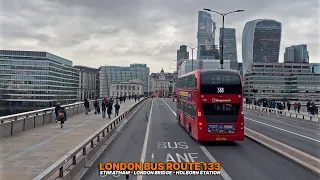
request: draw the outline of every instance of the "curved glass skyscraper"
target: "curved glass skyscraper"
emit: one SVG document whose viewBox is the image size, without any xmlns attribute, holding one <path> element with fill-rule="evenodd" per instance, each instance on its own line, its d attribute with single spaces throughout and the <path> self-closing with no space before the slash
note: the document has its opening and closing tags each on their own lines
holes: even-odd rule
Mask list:
<svg viewBox="0 0 320 180">
<path fill-rule="evenodd" d="M 247 72 L 250 67 L 251 63 L 256 62 L 279 62 L 279 54 L 281 38 L 281 32 L 282 26 L 280 22 L 274 20 L 266 19 L 257 19 L 259 20 L 248 21 L 245 25 L 242 36 L 242 50 L 243 72 Z"/>
</svg>

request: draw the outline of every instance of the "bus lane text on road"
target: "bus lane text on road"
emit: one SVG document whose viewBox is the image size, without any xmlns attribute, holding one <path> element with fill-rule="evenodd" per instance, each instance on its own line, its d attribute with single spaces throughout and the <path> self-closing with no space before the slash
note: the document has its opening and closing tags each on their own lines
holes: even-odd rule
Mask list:
<svg viewBox="0 0 320 180">
<path fill-rule="evenodd" d="M 199 156 L 198 157 L 198 153 L 190 152 L 188 152 L 189 147 L 186 142 L 179 142 L 173 141 L 175 142 L 157 142 L 157 149 L 159 150 L 163 150 L 167 149 L 169 151 L 166 153 L 162 153 L 158 155 L 158 153 L 152 153 L 151 158 L 153 159 L 156 157 L 158 159 L 163 159 L 163 162 L 180 162 L 178 163 L 185 162 L 196 162 Z M 180 153 L 174 151 L 179 150 L 184 150 L 187 152 Z M 161 156 L 163 157 L 158 157 L 155 156 Z"/>
</svg>

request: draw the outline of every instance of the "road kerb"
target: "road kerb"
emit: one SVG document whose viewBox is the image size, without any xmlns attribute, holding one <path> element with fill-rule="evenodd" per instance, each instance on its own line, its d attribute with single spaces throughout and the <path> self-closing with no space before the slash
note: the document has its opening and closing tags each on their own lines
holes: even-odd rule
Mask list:
<svg viewBox="0 0 320 180">
<path fill-rule="evenodd" d="M 245 136 L 261 144 L 278 153 L 294 161 L 311 170 L 317 174 L 318 175 L 320 175 L 320 169 L 317 167 L 320 167 L 320 159 L 317 158 L 299 150 L 280 142 L 262 134 L 248 128 L 245 128 Z"/>
</svg>

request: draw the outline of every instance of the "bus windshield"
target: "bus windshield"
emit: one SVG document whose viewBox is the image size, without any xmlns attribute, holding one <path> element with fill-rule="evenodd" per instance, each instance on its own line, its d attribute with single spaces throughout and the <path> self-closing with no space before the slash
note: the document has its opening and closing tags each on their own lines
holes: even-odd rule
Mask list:
<svg viewBox="0 0 320 180">
<path fill-rule="evenodd" d="M 219 93 L 226 94 L 242 94 L 242 86 L 241 81 L 239 76 L 234 74 L 210 74 L 206 73 L 200 75 L 200 94 L 221 94 Z M 222 92 L 218 92 L 219 87 L 224 89 L 224 91 Z"/>
</svg>

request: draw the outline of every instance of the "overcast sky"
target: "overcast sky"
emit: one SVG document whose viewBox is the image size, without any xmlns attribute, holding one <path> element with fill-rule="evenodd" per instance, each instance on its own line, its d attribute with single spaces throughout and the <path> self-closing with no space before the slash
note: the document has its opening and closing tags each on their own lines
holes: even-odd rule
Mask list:
<svg viewBox="0 0 320 180">
<path fill-rule="evenodd" d="M 180 45 L 196 46 L 197 38 L 197 11 L 207 8 L 224 13 L 238 9 L 244 9 L 244 12 L 226 16 L 225 23 L 226 27 L 236 28 L 238 60 L 242 62 L 241 47 L 241 38 L 243 27 L 247 21 L 263 18 L 274 19 L 282 23 L 282 34 L 280 56 L 280 61 L 283 61 L 284 47 L 299 44 L 307 44 L 310 56 L 310 62 L 320 62 L 319 23 L 319 0 L 190 0 L 0 0 L 1 4 L 0 30 L 1 34 L 0 41 L 0 49 L 47 51 L 73 61 L 73 65 L 83 65 L 93 67 L 98 67 L 102 65 L 114 65 L 127 66 L 131 63 L 147 63 L 152 72 L 158 72 L 162 68 L 166 71 L 173 71 L 175 67 L 176 52 Z M 216 15 L 215 20 L 217 24 L 217 34 L 221 24 L 221 16 Z"/>
</svg>

